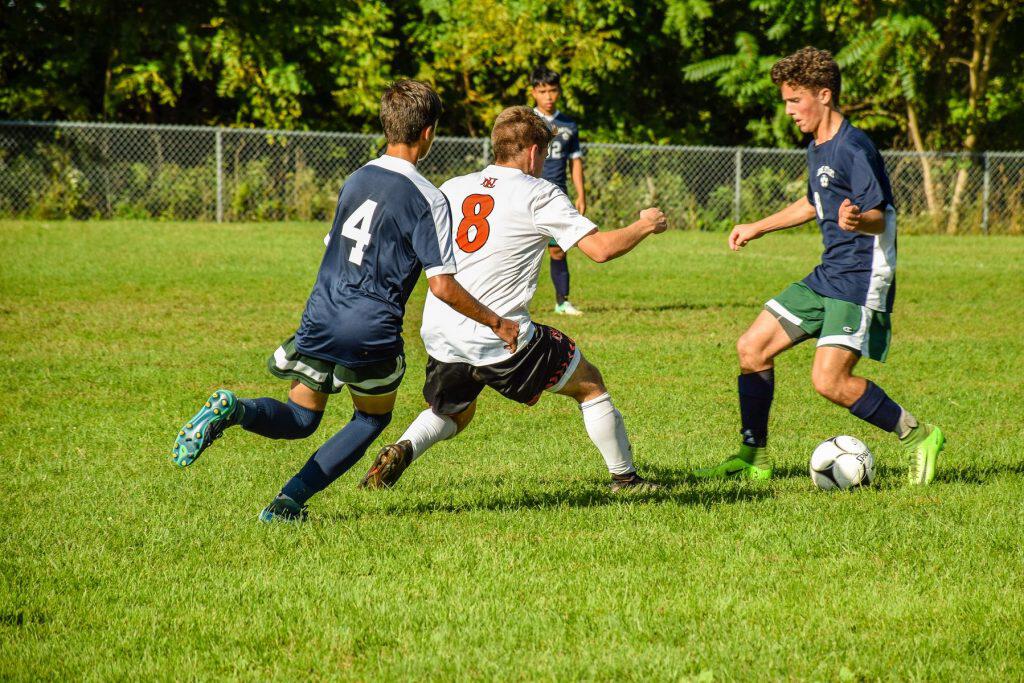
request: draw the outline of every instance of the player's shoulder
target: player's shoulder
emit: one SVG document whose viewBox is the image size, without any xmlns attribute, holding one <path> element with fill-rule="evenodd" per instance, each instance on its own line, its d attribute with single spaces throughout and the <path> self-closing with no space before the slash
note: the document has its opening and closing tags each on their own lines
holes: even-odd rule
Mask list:
<svg viewBox="0 0 1024 683">
<path fill-rule="evenodd" d="M 360 175 L 360 180 L 378 185 L 384 183 L 391 185 L 387 201 L 404 201 L 432 208 L 448 204 L 443 193 L 420 173 L 412 163 L 395 157 L 384 155 L 367 163 L 352 175 L 350 181 Z"/>
<path fill-rule="evenodd" d="M 859 152 L 871 156 L 875 156 L 879 154 L 877 147 L 869 135 L 864 131 L 851 123 L 847 119 L 848 131 L 844 138 L 844 146 L 850 151 L 855 153 Z"/>
<path fill-rule="evenodd" d="M 475 172 L 451 178 L 442 183 L 439 188 L 442 193 L 449 196 L 468 189 L 482 182 L 483 171 Z"/>
<path fill-rule="evenodd" d="M 556 114 L 553 120 L 555 124 L 575 127 L 578 125 L 574 118 L 573 118 L 564 112 L 559 110 Z"/>
<path fill-rule="evenodd" d="M 441 191 L 450 198 L 467 196 L 475 193 L 528 195 L 541 194 L 552 190 L 560 191 L 557 186 L 545 180 L 512 169 L 490 166 L 480 171 L 452 178 L 441 184 Z"/>
</svg>

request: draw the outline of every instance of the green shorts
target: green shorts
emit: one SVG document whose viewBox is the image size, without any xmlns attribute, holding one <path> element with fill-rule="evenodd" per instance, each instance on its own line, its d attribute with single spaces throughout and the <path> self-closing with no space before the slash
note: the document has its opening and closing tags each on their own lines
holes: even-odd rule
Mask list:
<svg viewBox="0 0 1024 683">
<path fill-rule="evenodd" d="M 352 394 L 368 396 L 384 395 L 396 391 L 401 383 L 406 369 L 404 355 L 369 365 L 352 368 L 304 355 L 295 348 L 294 335 L 284 342 L 268 360 L 268 369 L 274 375 L 283 379 L 295 380 L 315 391 L 327 394 L 338 394 L 347 384 Z"/>
<path fill-rule="evenodd" d="M 837 299 L 821 296 L 801 282 L 792 284 L 779 295 L 766 303 L 763 308 L 775 316 L 794 343 L 799 343 L 813 337 L 818 339 L 817 346 L 835 346 L 848 349 L 861 356 L 884 362 L 887 356 L 891 337 L 891 322 L 889 313 L 875 311 L 864 306 Z"/>
</svg>

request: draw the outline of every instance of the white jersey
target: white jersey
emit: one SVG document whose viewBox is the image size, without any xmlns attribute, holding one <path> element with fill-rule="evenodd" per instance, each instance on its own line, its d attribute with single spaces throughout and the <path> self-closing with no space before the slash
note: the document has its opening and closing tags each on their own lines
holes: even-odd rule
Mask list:
<svg viewBox="0 0 1024 683">
<path fill-rule="evenodd" d="M 447 197 L 451 206 L 457 281 L 476 298 L 500 316 L 520 324 L 519 349 L 523 348 L 533 335 L 534 327 L 529 315 L 529 305 L 536 290 L 542 259 L 549 241 L 553 239 L 567 252 L 583 237 L 596 229 L 596 225 L 577 211 L 563 191 L 550 182 L 530 176 L 515 168 L 491 165 L 480 172 L 454 178 L 444 183 L 440 189 Z M 421 335 L 429 355 L 439 361 L 468 363 L 477 366 L 491 365 L 511 358 L 501 339 L 490 329 L 463 316 L 427 292 Z"/>
</svg>

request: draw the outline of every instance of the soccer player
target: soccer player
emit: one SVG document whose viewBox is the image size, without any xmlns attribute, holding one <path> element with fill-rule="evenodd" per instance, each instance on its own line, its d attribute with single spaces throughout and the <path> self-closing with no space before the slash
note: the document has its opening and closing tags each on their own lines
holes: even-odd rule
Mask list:
<svg viewBox="0 0 1024 683">
<path fill-rule="evenodd" d="M 928 485 L 935 475 L 937 457 L 945 443 L 940 428 L 920 422 L 872 382 L 852 373 L 862 355 L 880 362 L 886 359 L 891 333 L 890 319 L 895 293 L 896 241 L 896 208 L 883 160 L 868 135 L 852 125 L 838 110 L 841 87 L 840 70 L 829 52 L 807 47 L 774 64 L 770 78 L 779 88 L 789 116 L 803 133 L 814 136 L 807 149 L 808 193 L 777 213 L 750 224 L 736 225 L 729 236 L 729 247 L 736 251 L 766 234 L 817 219 L 825 245 L 822 261 L 809 275 L 770 300 L 737 345 L 741 373 L 738 378 L 742 441 L 739 453 L 715 467 L 695 471 L 698 478 L 736 476 L 769 479 L 773 469 L 766 452 L 769 414 L 774 392 L 774 357 L 809 338 L 818 338 L 811 376 L 818 393 L 874 426 L 897 435 L 909 455 L 909 482 Z"/>
<path fill-rule="evenodd" d="M 259 516 L 262 521 L 305 519 L 306 501 L 350 468 L 388 425 L 405 365 L 401 332 L 405 305 L 423 269 L 433 297 L 443 306 L 452 306 L 479 326 L 481 337 L 492 336 L 495 344 L 516 349 L 519 324 L 501 318 L 470 296 L 454 278 L 456 264 L 452 250 L 450 208 L 443 194 L 415 170 L 415 164 L 429 153 L 442 107 L 437 94 L 425 83 L 404 79 L 387 88 L 381 100 L 381 119 L 387 143 L 386 154 L 355 171 L 344 183 L 320 268 L 298 329 L 267 361 L 271 374 L 292 381 L 287 404 L 271 398 L 240 399 L 227 389 L 218 389 L 179 432 L 173 450 L 174 462 L 183 468 L 196 460 L 227 428 L 235 425 L 273 439 L 302 439 L 315 433 L 329 397 L 348 386 L 355 409 L 350 422 L 318 449 Z"/>
<path fill-rule="evenodd" d="M 407 466 L 432 445 L 455 435 L 469 424 L 475 412 L 477 396 L 487 385 L 513 401 L 533 406 L 545 391 L 566 395 L 579 403 L 586 431 L 604 458 L 612 477 L 612 490 L 649 490 L 657 487 L 639 476 L 633 465 L 632 450 L 620 412 L 615 407 L 598 369 L 584 358 L 573 340 L 558 330 L 531 321 L 529 310 L 546 244 L 552 238 L 566 251 L 575 246 L 595 262 L 604 262 L 626 254 L 648 236 L 667 229 L 665 214 L 655 207 L 644 210 L 637 221 L 621 229 L 603 232 L 574 208 L 563 191 L 540 176 L 552 130 L 527 107 L 512 107 L 498 115 L 491 134 L 496 162 L 481 171 L 447 181 L 441 188 L 454 206 L 456 279 L 483 303 L 520 324 L 519 351 L 510 351 L 462 314 L 447 310 L 435 296 L 427 295 L 421 332 L 429 356 L 423 393 L 430 407 L 419 415 L 396 443 L 382 449 L 361 485 L 373 488 L 392 486 Z"/>
<path fill-rule="evenodd" d="M 542 178 L 554 184 L 567 193 L 567 165 L 571 167 L 571 175 L 576 194 L 575 207 L 582 216 L 586 214 L 586 201 L 582 154 L 577 123 L 555 108 L 561 93 L 559 74 L 545 67 L 538 67 L 531 74 L 532 96 L 536 104 L 535 112 L 547 122 L 554 132 L 543 168 Z M 553 238 L 548 245 L 550 259 L 550 273 L 556 296 L 555 313 L 567 315 L 583 315 L 569 300 L 570 276 L 566 253 Z"/>
</svg>

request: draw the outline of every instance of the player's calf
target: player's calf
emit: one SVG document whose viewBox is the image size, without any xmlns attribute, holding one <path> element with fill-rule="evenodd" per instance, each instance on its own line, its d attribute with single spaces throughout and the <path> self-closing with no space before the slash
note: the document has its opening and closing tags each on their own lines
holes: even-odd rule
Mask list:
<svg viewBox="0 0 1024 683">
<path fill-rule="evenodd" d="M 615 406 L 605 386 L 599 370 L 582 357 L 576 370 L 558 393 L 572 397 L 579 403 L 586 431 L 604 459 L 612 478 L 611 491 L 616 492 L 627 490 L 652 490 L 658 486 L 642 478 L 637 474 L 633 461 L 633 450 L 626 431 L 622 415 Z"/>
</svg>

